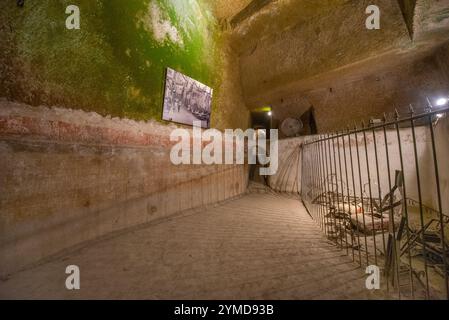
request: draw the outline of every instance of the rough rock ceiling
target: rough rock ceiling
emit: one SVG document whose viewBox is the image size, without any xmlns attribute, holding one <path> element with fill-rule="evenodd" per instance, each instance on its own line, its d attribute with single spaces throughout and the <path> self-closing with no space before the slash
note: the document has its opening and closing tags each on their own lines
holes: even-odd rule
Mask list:
<svg viewBox="0 0 449 320">
<path fill-rule="evenodd" d="M 373 2 L 369 0 L 273 0 L 230 29 L 233 48 L 240 57 L 240 63 L 243 91 L 249 107 L 270 102 L 289 93 L 319 85 L 321 77 L 329 82 L 338 80 L 342 71 L 346 73 L 350 70 L 361 77 L 364 72 L 375 72 L 377 66 L 382 67 L 393 62 L 401 64 L 401 59 L 413 60 L 421 56 L 430 54 L 434 49 L 449 39 L 449 0 L 377 0 L 376 4 L 381 8 L 381 30 L 367 30 L 365 26 L 366 14 L 364 9 Z M 221 2 L 224 17 L 229 21 L 245 8 L 251 1 L 228 1 Z"/>
<path fill-rule="evenodd" d="M 449 35 L 449 0 L 417 0 L 413 20 L 413 24 L 414 40 L 422 42 L 443 41 L 448 39 Z"/>
<path fill-rule="evenodd" d="M 236 15 L 240 12 L 252 2 L 252 0 L 211 0 L 214 2 L 216 15 L 218 19 L 230 19 Z"/>
<path fill-rule="evenodd" d="M 399 5 L 401 9 L 405 22 L 411 37 L 413 37 L 414 32 L 413 27 L 414 14 L 417 0 L 398 0 Z"/>
<path fill-rule="evenodd" d="M 273 0 L 269 4 L 254 12 L 252 16 L 238 24 L 233 30 L 234 40 L 234 48 L 241 54 L 253 47 L 258 42 L 269 38 L 271 35 L 284 34 L 288 33 L 290 29 L 308 22 L 314 21 L 320 16 L 328 16 L 332 14 L 337 10 L 341 10 L 343 5 L 349 3 L 354 3 L 359 1 L 346 0 Z M 322 24 L 321 28 L 326 26 Z"/>
</svg>

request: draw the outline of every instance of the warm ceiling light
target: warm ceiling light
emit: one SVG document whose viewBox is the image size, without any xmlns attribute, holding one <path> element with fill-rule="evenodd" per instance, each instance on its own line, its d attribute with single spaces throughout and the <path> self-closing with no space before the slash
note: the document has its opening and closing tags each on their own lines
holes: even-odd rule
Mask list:
<svg viewBox="0 0 449 320">
<path fill-rule="evenodd" d="M 447 104 L 448 103 L 448 99 L 446 98 L 441 98 L 437 100 L 436 105 L 439 106 L 443 106 Z"/>
<path fill-rule="evenodd" d="M 272 111 L 268 112 L 268 116 L 272 116 L 272 112 L 270 112 Z"/>
</svg>

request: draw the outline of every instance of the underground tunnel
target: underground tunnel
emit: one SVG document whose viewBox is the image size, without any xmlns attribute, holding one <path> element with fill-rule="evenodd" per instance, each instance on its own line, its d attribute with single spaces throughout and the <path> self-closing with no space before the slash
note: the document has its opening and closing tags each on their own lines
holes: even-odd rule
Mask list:
<svg viewBox="0 0 449 320">
<path fill-rule="evenodd" d="M 449 0 L 107 0 L 0 1 L 0 299 L 215 300 L 449 300 Z M 178 309 L 186 315 L 194 309 Z"/>
</svg>

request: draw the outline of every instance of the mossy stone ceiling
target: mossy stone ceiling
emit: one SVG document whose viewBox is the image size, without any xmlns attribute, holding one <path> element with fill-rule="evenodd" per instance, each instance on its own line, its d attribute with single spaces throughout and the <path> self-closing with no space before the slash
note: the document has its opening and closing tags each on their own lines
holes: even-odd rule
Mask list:
<svg viewBox="0 0 449 320">
<path fill-rule="evenodd" d="M 74 1 L 28 0 L 22 8 L 18 8 L 13 1 L 0 1 L 0 28 L 2 32 L 2 40 L 0 44 L 1 88 L 7 98 L 32 104 L 57 105 L 69 108 L 79 108 L 107 115 L 146 120 L 151 119 L 160 119 L 163 99 L 164 69 L 169 66 L 215 88 L 218 93 L 220 85 L 221 63 L 220 59 L 221 45 L 219 27 L 209 0 L 80 0 Z M 65 29 L 65 8 L 72 3 L 78 5 L 81 12 L 81 29 L 75 31 Z"/>
</svg>

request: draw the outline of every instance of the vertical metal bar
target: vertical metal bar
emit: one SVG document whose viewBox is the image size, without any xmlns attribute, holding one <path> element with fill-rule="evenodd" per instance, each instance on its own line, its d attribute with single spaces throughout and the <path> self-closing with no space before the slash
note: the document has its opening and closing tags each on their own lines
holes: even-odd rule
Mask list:
<svg viewBox="0 0 449 320">
<path fill-rule="evenodd" d="M 353 156 L 351 138 L 351 134 L 349 129 L 348 127 L 349 147 L 351 163 L 351 172 L 353 189 L 353 193 L 355 210 L 356 222 L 357 240 L 358 244 L 359 262 L 360 266 L 362 266 L 362 262 L 360 236 L 360 231 L 358 219 L 358 205 L 356 193 L 355 180 L 355 173 L 353 160 Z"/>
<path fill-rule="evenodd" d="M 349 246 L 347 233 L 346 224 L 346 215 L 345 204 L 346 204 L 344 196 L 344 192 L 343 175 L 342 170 L 341 153 L 339 139 L 339 134 L 337 131 L 337 142 L 338 158 L 339 168 L 341 187 L 341 194 L 343 210 L 342 209 L 343 219 L 343 227 L 345 239 L 345 241 L 346 252 L 349 256 Z"/>
<path fill-rule="evenodd" d="M 323 209 L 324 213 L 327 235 L 329 238 L 330 232 L 329 232 L 331 225 L 329 217 L 329 212 L 328 191 L 328 186 L 326 182 L 327 177 L 328 173 L 327 166 L 326 152 L 325 143 L 323 140 L 320 144 L 321 151 L 322 157 L 323 175 L 322 177 L 323 191 L 324 189 L 323 198 L 324 204 Z"/>
<path fill-rule="evenodd" d="M 335 216 L 337 222 L 337 214 L 340 203 L 340 199 L 338 181 L 338 176 L 337 163 L 335 147 L 335 135 L 333 135 L 332 140 L 332 150 L 335 173 L 335 178 L 336 190 L 337 202 L 335 206 L 334 204 L 335 210 Z M 343 235 L 341 234 L 342 230 L 341 220 L 338 216 L 338 236 L 340 239 L 340 243 L 342 250 L 343 248 Z M 339 133 L 335 134 L 338 135 L 338 134 Z"/>
<path fill-rule="evenodd" d="M 392 232 L 392 238 L 389 237 L 389 242 L 391 239 L 392 245 L 392 253 L 391 258 L 395 260 L 389 262 L 395 264 L 396 277 L 396 282 L 398 290 L 398 296 L 401 300 L 400 282 L 399 275 L 399 266 L 400 262 L 398 258 L 397 250 L 396 235 L 394 216 L 393 199 L 393 195 L 390 191 L 389 197 L 390 203 L 389 202 L 390 210 L 390 217 L 389 221 L 390 229 Z M 390 162 L 388 144 L 388 140 L 386 128 L 387 117 L 384 114 L 384 119 L 385 125 L 383 126 L 384 140 L 386 152 L 387 171 L 388 175 L 389 190 L 392 191 L 392 186 L 390 166 Z M 390 270 L 388 270 L 388 278 L 390 275 Z M 389 257 L 387 255 L 387 260 Z M 391 254 L 387 253 L 389 255 Z"/>
<path fill-rule="evenodd" d="M 319 141 L 317 142 L 319 153 L 319 157 L 320 177 L 320 192 L 318 200 L 319 200 L 319 204 L 322 215 L 322 221 L 323 227 L 326 235 L 327 237 L 326 211 L 325 209 L 321 203 L 323 195 L 325 195 L 325 186 L 323 182 L 324 176 L 325 175 L 324 171 L 323 160 L 322 147 L 322 143 L 323 142 Z M 321 136 L 318 138 L 321 139 Z"/>
<path fill-rule="evenodd" d="M 433 126 L 432 116 L 429 114 L 429 124 L 431 132 L 432 151 L 433 155 L 435 174 L 438 201 L 439 219 L 441 228 L 441 242 L 443 254 L 444 269 L 444 273 L 446 293 L 446 297 L 449 301 L 449 291 L 448 274 L 448 270 L 446 253 L 447 251 L 445 237 L 444 222 L 442 206 L 442 201 L 440 180 L 439 167 L 436 147 L 434 127 Z"/>
<path fill-rule="evenodd" d="M 310 184 L 309 180 L 310 166 L 310 158 L 309 149 L 310 145 L 306 145 L 304 149 L 305 163 L 305 188 L 304 192 L 305 200 L 304 202 L 307 206 L 307 202 L 310 194 L 310 188 L 309 190 Z M 307 209 L 310 215 L 310 208 L 307 208 Z M 281 187 L 281 190 L 284 190 L 282 189 L 286 187 Z"/>
<path fill-rule="evenodd" d="M 403 158 L 403 154 L 401 136 L 399 126 L 399 114 L 396 109 L 396 121 L 395 126 L 397 134 L 399 154 L 400 163 L 401 167 L 403 184 L 402 188 L 403 192 L 403 196 L 405 215 L 405 225 L 406 229 L 407 243 L 410 243 L 410 233 L 408 213 L 407 196 L 407 191 L 405 180 L 405 174 Z M 410 285 L 411 295 L 414 299 L 414 288 L 413 269 L 410 248 L 410 246 L 406 246 L 408 247 L 408 255 L 410 274 L 409 273 L 410 279 Z M 401 241 L 398 242 L 401 243 Z"/>
<path fill-rule="evenodd" d="M 305 146 L 304 147 L 304 188 L 303 193 L 304 191 L 303 199 L 307 201 L 304 202 L 304 204 L 307 204 L 308 193 L 309 179 L 309 157 L 308 148 L 309 146 L 307 145 Z M 282 190 L 282 185 L 281 187 L 281 192 Z"/>
<path fill-rule="evenodd" d="M 317 155 L 317 193 L 315 198 L 316 200 L 318 196 L 319 197 L 322 192 L 321 178 L 321 174 L 320 155 L 318 142 L 316 142 L 315 145 L 315 151 Z M 323 231 L 323 224 L 322 209 L 321 205 L 317 205 L 318 214 L 318 218 L 320 222 L 320 226 Z"/>
<path fill-rule="evenodd" d="M 312 163 L 311 159 L 312 155 L 310 152 L 310 145 L 307 145 L 307 164 L 306 168 L 307 174 L 307 191 L 306 195 L 307 203 L 306 201 L 308 208 L 306 209 L 310 212 L 309 213 L 313 220 L 314 219 L 312 209 L 309 204 L 309 198 L 312 193 L 311 185 L 310 180 L 311 177 Z M 285 192 L 287 189 L 287 185 L 285 185 L 284 188 Z M 287 184 L 288 182 L 288 177 L 287 179 Z"/>
<path fill-rule="evenodd" d="M 325 170 L 324 179 L 323 178 L 324 187 L 326 191 L 325 196 L 326 209 L 327 229 L 327 236 L 331 238 L 332 228 L 332 219 L 329 213 L 330 209 L 329 190 L 329 186 L 327 182 L 327 179 L 329 175 L 329 170 L 327 158 L 327 144 L 326 140 L 323 140 L 323 158 Z M 325 139 L 328 136 L 324 135 Z"/>
<path fill-rule="evenodd" d="M 345 135 L 342 136 L 343 146 L 343 150 L 345 167 L 345 171 L 347 198 L 349 215 L 348 222 L 349 222 L 349 226 L 351 226 L 351 241 L 352 257 L 353 261 L 355 261 L 354 242 L 354 234 L 351 221 L 351 205 L 350 196 L 351 198 L 349 187 L 348 169 L 346 152 L 345 139 Z"/>
<path fill-rule="evenodd" d="M 380 178 L 379 161 L 377 143 L 377 139 L 375 129 L 372 130 L 373 136 L 374 152 L 375 156 L 376 170 L 378 188 L 379 204 L 379 209 L 382 210 L 382 198 L 381 183 Z M 382 235 L 382 239 L 384 256 L 386 257 L 387 253 L 385 238 L 385 230 L 383 216 L 383 212 L 380 212 L 381 221 Z M 389 291 L 389 281 L 386 282 L 387 286 L 387 291 Z"/>
<path fill-rule="evenodd" d="M 311 183 L 312 187 L 311 194 L 311 198 L 312 202 L 314 198 L 316 193 L 316 185 L 315 181 L 316 177 L 316 171 L 315 173 L 316 167 L 316 155 L 314 151 L 314 144 L 310 145 L 311 163 L 312 166 L 311 171 Z M 311 212 L 316 223 L 317 221 L 316 210 L 315 206 L 311 202 Z"/>
<path fill-rule="evenodd" d="M 318 156 L 317 147 L 316 142 L 313 146 L 314 160 L 314 164 L 315 168 L 314 173 L 314 187 L 315 191 L 313 199 L 314 199 L 318 196 L 319 192 L 319 175 Z M 321 224 L 319 208 L 318 206 L 314 205 L 316 218 L 321 229 Z"/>
<path fill-rule="evenodd" d="M 328 232 L 328 237 L 330 236 L 332 229 L 332 220 L 330 216 L 330 207 L 329 192 L 330 194 L 329 187 L 327 181 L 327 179 L 329 175 L 328 161 L 327 154 L 327 149 L 326 145 L 327 145 L 326 141 L 323 141 L 323 157 L 325 168 L 325 176 L 323 181 L 324 183 L 326 192 L 325 195 L 326 211 L 325 209 L 326 215 L 327 224 Z"/>
<path fill-rule="evenodd" d="M 300 193 L 301 199 L 305 199 L 304 194 L 305 176 L 304 166 L 305 158 L 305 151 L 306 145 L 304 144 L 302 144 L 300 149 L 301 155 L 301 188 Z"/>
<path fill-rule="evenodd" d="M 369 257 L 368 246 L 366 230 L 367 230 L 366 225 L 365 213 L 364 206 L 363 185 L 360 158 L 360 153 L 359 149 L 358 136 L 356 131 L 355 133 L 356 149 L 357 161 L 358 169 L 360 193 L 362 212 L 362 216 L 364 235 L 364 239 L 366 258 L 366 263 L 368 267 L 370 265 L 369 261 Z"/>
<path fill-rule="evenodd" d="M 423 253 L 425 273 L 426 298 L 428 300 L 430 295 L 429 284 L 428 270 L 427 257 L 427 251 L 425 239 L 425 235 L 424 228 L 425 228 L 424 221 L 423 205 L 422 196 L 421 181 L 419 163 L 417 145 L 416 137 L 415 122 L 413 119 L 414 111 L 412 106 L 410 106 L 411 120 L 411 126 L 413 142 L 415 163 L 417 184 L 419 204 L 420 208 L 420 218 L 421 230 L 424 230 L 421 234 Z"/>
<path fill-rule="evenodd" d="M 332 190 L 330 195 L 332 200 L 332 204 L 331 205 L 335 212 L 335 204 L 334 187 L 332 183 L 333 172 L 332 167 L 331 145 L 330 139 L 331 135 L 331 134 L 328 135 L 327 146 L 328 150 L 329 170 L 330 174 L 327 178 L 331 177 L 331 182 L 330 180 Z M 336 244 L 337 244 L 338 247 L 338 240 L 335 236 L 337 232 L 337 223 L 335 213 L 333 216 L 334 230 L 333 234 L 334 234 Z M 332 220 L 332 215 L 331 218 Z"/>
<path fill-rule="evenodd" d="M 305 152 L 306 158 L 306 164 L 305 168 L 306 174 L 306 183 L 305 196 L 307 200 L 308 198 L 311 190 L 310 189 L 310 153 L 308 152 L 310 145 L 307 145 L 306 148 L 306 154 Z"/>
<path fill-rule="evenodd" d="M 324 176 L 325 176 L 323 164 L 322 142 L 319 142 L 318 145 L 319 158 L 320 176 L 320 182 L 319 180 L 320 186 L 320 192 L 321 190 L 320 196 L 325 194 Z M 321 216 L 323 226 L 326 230 L 326 211 L 322 204 L 320 204 Z"/>
<path fill-rule="evenodd" d="M 368 148 L 367 143 L 366 130 L 364 130 L 363 133 L 363 137 L 365 150 L 366 166 L 368 180 L 369 194 L 369 206 L 371 213 L 373 232 L 374 255 L 374 261 L 376 266 L 378 266 L 377 253 L 377 247 L 376 236 L 377 232 L 376 232 L 374 219 L 373 200 L 372 194 L 371 179 L 371 173 L 369 159 Z M 363 122 L 362 124 L 363 128 L 365 128 L 365 124 Z"/>
</svg>

